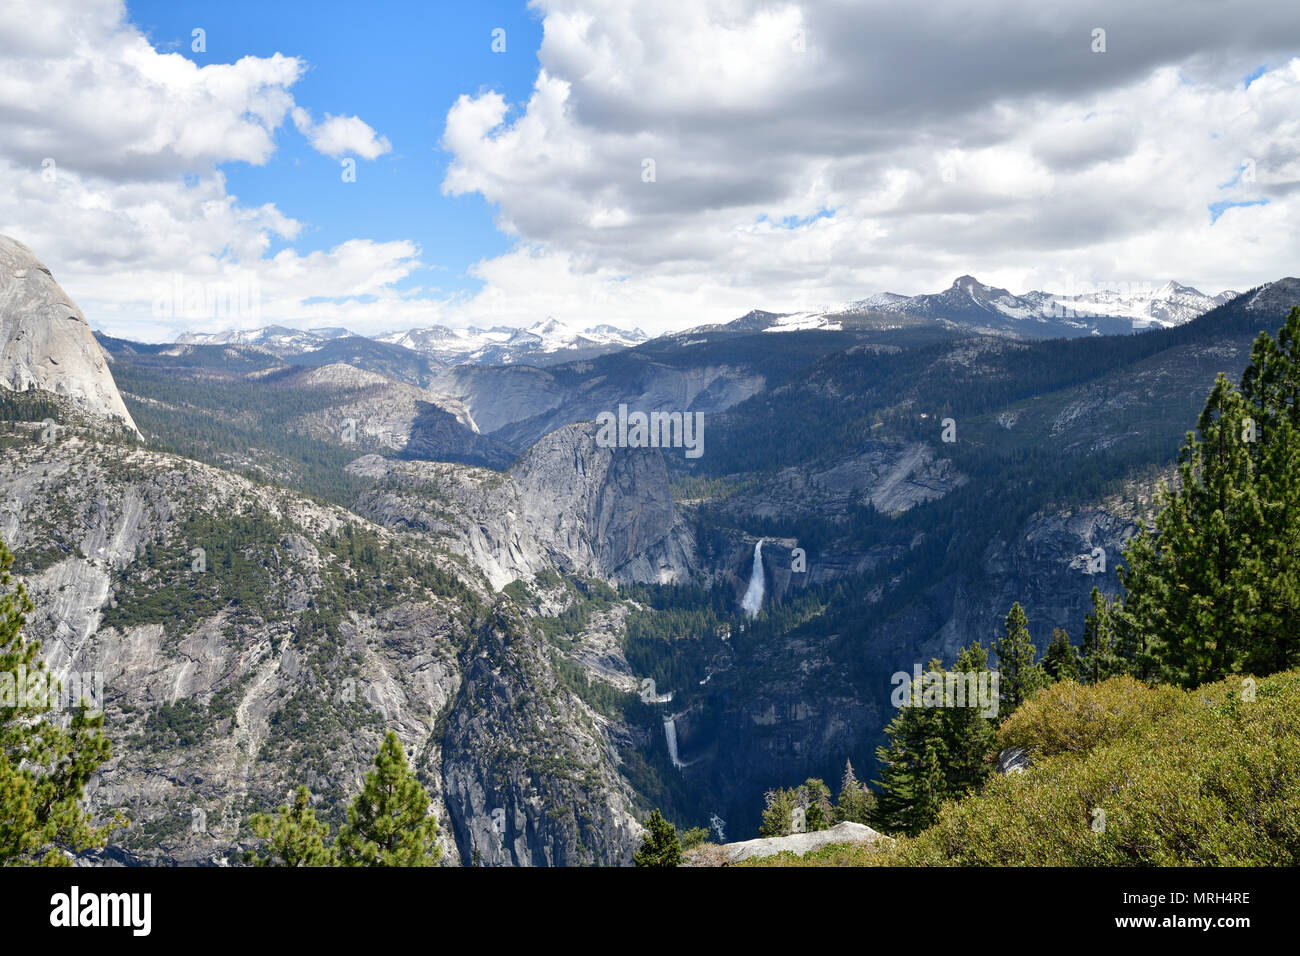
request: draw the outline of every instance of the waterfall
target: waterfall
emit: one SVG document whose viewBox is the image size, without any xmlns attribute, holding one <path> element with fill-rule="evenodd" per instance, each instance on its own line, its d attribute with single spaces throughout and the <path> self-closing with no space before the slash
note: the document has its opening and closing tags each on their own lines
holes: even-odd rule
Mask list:
<svg viewBox="0 0 1300 956">
<path fill-rule="evenodd" d="M 755 546 L 753 564 L 749 585 L 741 603 L 744 611 L 751 617 L 756 616 L 761 607 L 764 597 L 764 576 L 761 551 L 764 538 L 760 538 Z"/>
<path fill-rule="evenodd" d="M 679 770 L 683 769 L 685 765 L 679 758 L 678 751 L 675 721 L 671 715 L 664 718 L 664 728 L 667 746 L 671 762 Z"/>
</svg>

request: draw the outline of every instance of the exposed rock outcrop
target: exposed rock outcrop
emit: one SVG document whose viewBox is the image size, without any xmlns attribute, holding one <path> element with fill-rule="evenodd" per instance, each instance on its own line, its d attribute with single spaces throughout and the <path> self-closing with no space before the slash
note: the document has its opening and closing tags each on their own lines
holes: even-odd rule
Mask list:
<svg viewBox="0 0 1300 956">
<path fill-rule="evenodd" d="M 739 863 L 748 859 L 772 856 L 784 852 L 791 852 L 798 856 L 835 844 L 851 844 L 872 845 L 879 841 L 889 841 L 890 838 L 865 825 L 849 822 L 843 822 L 825 830 L 793 834 L 782 837 L 763 838 L 721 845 L 709 845 L 687 853 L 686 866 L 724 866 Z"/>
<path fill-rule="evenodd" d="M 0 235 L 0 386 L 18 392 L 32 387 L 67 397 L 78 409 L 97 417 L 118 420 L 133 432 L 137 429 L 118 391 L 104 355 L 81 311 L 55 281 L 50 271 L 24 243 Z"/>
<path fill-rule="evenodd" d="M 11 444 L 0 458 L 0 536 L 16 553 L 15 569 L 36 603 L 25 629 L 57 675 L 98 674 L 114 756 L 88 786 L 89 806 L 99 815 L 123 808 L 133 824 L 114 837 L 113 860 L 200 864 L 237 860 L 250 841 L 247 814 L 276 807 L 297 783 L 310 787 L 322 813 L 337 826 L 387 728 L 396 731 L 432 798 L 448 865 L 468 861 L 476 849 L 483 864 L 626 863 L 639 830 L 607 724 L 557 679 L 545 637 L 524 619 L 488 613 L 491 595 L 479 575 L 423 535 L 388 531 L 349 513 L 176 456 L 73 435 L 40 442 L 33 422 L 31 442 Z M 505 843 L 488 841 L 497 807 L 508 813 Z"/>
<path fill-rule="evenodd" d="M 601 448 L 595 441 L 595 425 L 573 424 L 549 435 L 531 449 L 504 475 L 434 463 L 396 462 L 370 454 L 350 464 L 352 473 L 378 479 L 378 487 L 357 503 L 358 512 L 389 527 L 407 527 L 435 534 L 453 532 L 449 545 L 478 567 L 496 588 L 549 567 L 617 582 L 668 582 L 686 579 L 695 567 L 693 538 L 685 519 L 674 509 L 666 466 L 658 449 Z"/>
</svg>

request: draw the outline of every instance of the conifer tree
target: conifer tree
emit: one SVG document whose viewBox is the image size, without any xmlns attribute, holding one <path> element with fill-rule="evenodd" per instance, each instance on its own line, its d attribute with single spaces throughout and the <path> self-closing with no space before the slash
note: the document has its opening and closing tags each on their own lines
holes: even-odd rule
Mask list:
<svg viewBox="0 0 1300 956">
<path fill-rule="evenodd" d="M 988 651 L 976 640 L 958 654 L 954 669 L 958 679 L 967 682 L 966 706 L 945 708 L 943 731 L 946 755 L 945 773 L 947 796 L 959 796 L 977 788 L 991 771 L 988 758 L 996 743 L 997 718 L 986 717 L 973 690 L 980 686 L 989 686 Z M 973 687 L 970 678 L 975 678 Z"/>
<path fill-rule="evenodd" d="M 438 829 L 436 819 L 428 813 L 430 798 L 408 765 L 400 742 L 393 731 L 388 731 L 375 759 L 375 769 L 366 774 L 362 789 L 347 810 L 348 822 L 341 829 L 338 842 L 340 861 L 344 866 L 434 866 L 441 857 L 441 849 L 436 842 Z"/>
<path fill-rule="evenodd" d="M 1122 639 L 1116 632 L 1118 622 L 1114 609 L 1117 602 L 1106 597 L 1095 586 L 1090 593 L 1091 609 L 1085 620 L 1084 629 L 1078 656 L 1078 679 L 1087 683 L 1095 684 L 1121 674 L 1139 672 L 1137 657 L 1139 652 L 1137 648 L 1126 648 Z"/>
<path fill-rule="evenodd" d="M 682 858 L 681 846 L 675 826 L 664 818 L 658 809 L 654 809 L 646 822 L 646 829 L 641 846 L 634 854 L 634 862 L 637 867 L 674 867 L 680 865 Z"/>
<path fill-rule="evenodd" d="M 817 778 L 808 778 L 798 790 L 798 802 L 805 810 L 805 823 L 807 833 L 828 829 L 833 823 L 834 811 L 831 801 L 830 790 L 822 780 Z"/>
<path fill-rule="evenodd" d="M 937 660 L 929 663 L 926 675 L 912 684 L 910 699 L 914 706 L 904 706 L 885 729 L 891 743 L 876 750 L 881 772 L 871 822 L 885 830 L 914 834 L 933 822 L 944 800 L 957 798 L 979 787 L 990 771 L 989 757 L 995 745 L 997 720 L 983 715 L 977 691 L 982 680 L 988 689 L 988 651 L 976 641 L 959 653 L 954 670 L 950 675 Z M 953 678 L 953 691 L 961 684 L 961 698 L 926 704 L 925 685 L 948 687 L 948 677 Z"/>
<path fill-rule="evenodd" d="M 1002 703 L 1000 717 L 1004 719 L 1012 714 L 1021 704 L 1047 682 L 1041 666 L 1035 663 L 1036 650 L 1029 633 L 1026 616 L 1019 603 L 1014 602 L 1005 620 L 1005 635 L 994 645 L 999 658 L 999 684 Z"/>
<path fill-rule="evenodd" d="M 874 794 L 856 778 L 855 772 L 850 760 L 846 761 L 834 814 L 835 822 L 850 822 L 868 825 L 872 820 L 876 803 Z"/>
<path fill-rule="evenodd" d="M 1160 679 L 1191 688 L 1240 669 L 1242 660 L 1261 640 L 1257 621 L 1268 569 L 1258 537 L 1268 522 L 1256 482 L 1255 453 L 1241 435 L 1249 428 L 1250 407 L 1223 374 L 1218 376 L 1194 432 L 1188 433 L 1178 461 L 1179 487 L 1162 487 L 1154 534 L 1144 528 L 1130 541 L 1119 575 L 1126 592 L 1119 614 L 1125 626 L 1147 637 Z"/>
<path fill-rule="evenodd" d="M 21 584 L 14 584 L 9 571 L 14 558 L 0 541 L 0 865 L 70 865 L 69 854 L 105 845 L 106 835 L 122 821 L 95 828 L 82 805 L 85 785 L 110 755 L 110 745 L 102 730 L 104 714 L 92 715 L 84 700 L 76 703 L 66 728 L 50 715 L 52 699 L 60 693 L 59 685 L 39 657 L 40 643 L 27 640 L 22 633 L 25 616 L 34 608 Z"/>
<path fill-rule="evenodd" d="M 274 816 L 262 813 L 250 816 L 249 823 L 252 832 L 265 841 L 259 852 L 250 850 L 246 853 L 245 860 L 255 866 L 294 867 L 333 866 L 339 863 L 337 850 L 326 842 L 329 835 L 329 824 L 316 819 L 315 812 L 310 805 L 310 792 L 306 786 L 299 786 L 295 792 L 293 804 L 280 806 Z"/>
<path fill-rule="evenodd" d="M 878 794 L 873 823 L 880 829 L 914 835 L 934 821 L 947 790 L 942 764 L 947 756 L 944 735 L 943 708 L 918 706 L 923 696 L 923 681 L 917 680 L 911 686 L 911 705 L 903 707 L 884 730 L 890 742 L 876 749 L 881 778 L 876 782 Z"/>
<path fill-rule="evenodd" d="M 797 791 L 793 789 L 780 788 L 765 793 L 765 806 L 762 814 L 759 832 L 761 837 L 777 837 L 789 835 L 792 831 L 793 813 L 798 805 Z"/>
<path fill-rule="evenodd" d="M 1060 628 L 1055 628 L 1043 659 L 1043 668 L 1050 681 L 1071 680 L 1079 680 L 1078 658 L 1075 649 L 1071 643 L 1067 631 Z"/>
<path fill-rule="evenodd" d="M 1251 418 L 1241 436 L 1254 457 L 1260 526 L 1254 535 L 1258 546 L 1257 564 L 1263 577 L 1256 583 L 1259 591 L 1253 622 L 1254 628 L 1243 648 L 1241 667 L 1249 673 L 1266 674 L 1290 668 L 1300 662 L 1300 307 L 1293 307 L 1275 339 L 1262 333 L 1253 345 L 1250 363 L 1242 377 L 1241 390 Z"/>
</svg>

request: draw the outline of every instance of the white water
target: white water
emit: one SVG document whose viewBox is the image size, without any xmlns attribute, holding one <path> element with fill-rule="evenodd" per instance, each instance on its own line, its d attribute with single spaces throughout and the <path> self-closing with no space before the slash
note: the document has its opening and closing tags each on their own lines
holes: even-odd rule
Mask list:
<svg viewBox="0 0 1300 956">
<path fill-rule="evenodd" d="M 741 602 L 742 608 L 750 617 L 756 616 L 760 609 L 764 598 L 764 577 L 761 553 L 763 539 L 759 539 L 755 546 L 753 564 L 749 586 Z"/>
<path fill-rule="evenodd" d="M 683 769 L 686 765 L 679 759 L 675 723 L 673 716 L 668 716 L 664 718 L 664 728 L 667 746 L 671 762 L 679 770 Z"/>
</svg>

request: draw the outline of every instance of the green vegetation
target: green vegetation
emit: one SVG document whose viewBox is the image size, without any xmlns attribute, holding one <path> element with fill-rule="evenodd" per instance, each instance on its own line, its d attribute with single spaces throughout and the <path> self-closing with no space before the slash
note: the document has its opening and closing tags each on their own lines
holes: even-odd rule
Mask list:
<svg viewBox="0 0 1300 956">
<path fill-rule="evenodd" d="M 166 540 L 148 543 L 138 561 L 133 565 L 134 575 L 123 579 L 116 595 L 116 604 L 104 608 L 102 624 L 123 629 L 137 625 L 164 624 L 171 635 L 178 635 L 222 610 L 265 618 L 271 611 L 275 598 L 269 566 L 287 560 L 282 540 L 286 529 L 262 515 L 215 514 L 192 510 L 169 532 Z"/>
<path fill-rule="evenodd" d="M 255 866 L 295 867 L 306 866 L 333 866 L 339 864 L 336 848 L 326 843 L 329 833 L 328 824 L 316 820 L 315 811 L 310 808 L 311 795 L 307 787 L 299 786 L 295 792 L 293 806 L 282 805 L 273 816 L 265 814 L 254 814 L 248 821 L 253 833 L 264 841 L 260 852 L 248 850 L 244 860 Z"/>
<path fill-rule="evenodd" d="M 118 354 L 113 373 L 128 408 L 140 429 L 167 451 L 227 469 L 257 482 L 287 485 L 316 499 L 350 507 L 370 482 L 346 471 L 346 465 L 362 454 L 388 450 L 368 443 L 360 432 L 356 443 L 326 440 L 303 433 L 295 423 L 303 417 L 330 409 L 364 395 L 365 389 L 316 389 L 292 387 L 282 381 L 288 372 L 275 372 L 248 379 L 239 371 L 210 366 L 229 363 L 230 359 L 203 349 L 208 363 L 188 364 L 184 356 Z M 264 356 L 273 365 L 278 360 Z"/>
<path fill-rule="evenodd" d="M 1264 333 L 1256 340 L 1239 390 L 1220 374 L 1193 431 L 1188 433 L 1179 458 L 1178 487 L 1162 489 L 1154 532 L 1143 529 L 1125 551 L 1125 566 L 1118 571 L 1126 593 L 1112 615 L 1126 633 L 1141 636 L 1143 673 L 1187 687 L 1241 672 L 1268 673 L 1300 664 L 1300 307 L 1295 307 L 1275 339 Z"/>
<path fill-rule="evenodd" d="M 886 845 L 827 847 L 799 858 L 789 854 L 750 863 L 761 866 L 1294 866 L 1300 863 L 1300 671 L 1290 670 L 1251 682 L 1237 676 L 1193 690 L 1147 685 L 1123 675 L 1092 686 L 1063 681 L 1040 692 L 1002 726 L 997 740 L 1000 746 L 1027 746 L 1034 762 L 1025 772 L 991 777 L 980 793 L 945 803 L 934 825 L 914 837 L 903 836 Z"/>
<path fill-rule="evenodd" d="M 362 789 L 348 809 L 348 822 L 340 831 L 338 843 L 340 861 L 347 866 L 433 866 L 440 860 L 442 850 L 436 843 L 438 828 L 436 819 L 429 814 L 429 796 L 408 765 L 396 733 L 388 731 L 375 759 L 375 769 L 366 775 Z"/>
<path fill-rule="evenodd" d="M 332 844 L 328 842 L 329 825 L 316 819 L 308 789 L 302 785 L 296 789 L 293 806 L 281 806 L 275 815 L 255 814 L 249 819 L 250 830 L 264 841 L 259 849 L 246 851 L 246 861 L 258 866 L 361 866 L 406 867 L 435 866 L 443 853 L 437 843 L 438 825 L 435 817 L 429 814 L 430 798 L 409 765 L 396 734 L 388 731 L 373 762 L 375 769 L 366 774 L 361 790 L 348 808 L 347 821 Z"/>
<path fill-rule="evenodd" d="M 1149 687 L 1122 676 L 1092 687 L 1063 682 L 1032 700 L 1001 729 L 1000 741 L 1034 746 L 1036 764 L 1024 773 L 996 777 L 980 795 L 945 806 L 936 825 L 913 840 L 903 840 L 885 856 L 892 864 L 1108 866 L 1131 865 L 1293 866 L 1300 862 L 1300 672 L 1290 671 L 1260 680 L 1251 700 L 1245 699 L 1242 679 L 1235 678 L 1183 692 Z"/>
<path fill-rule="evenodd" d="M 83 701 L 74 709 L 66 730 L 45 716 L 52 710 L 50 700 L 57 683 L 38 656 L 40 643 L 28 640 L 21 634 L 26 615 L 34 609 L 21 584 L 16 584 L 9 573 L 14 557 L 0 541 L 0 865 L 70 865 L 72 854 L 104 845 L 108 833 L 123 821 L 96 828 L 82 805 L 85 785 L 110 756 L 110 744 L 103 732 L 104 714 L 92 716 Z"/>
<path fill-rule="evenodd" d="M 870 789 L 858 781 L 851 762 L 846 760 L 838 801 L 832 804 L 830 788 L 820 778 L 808 778 L 802 785 L 792 788 L 778 788 L 767 793 L 759 833 L 760 837 L 775 837 L 788 836 L 795 832 L 814 832 L 828 829 L 837 823 L 848 822 L 867 824 L 874 822 L 877 812 L 877 798 Z"/>
<path fill-rule="evenodd" d="M 1010 714 L 1047 682 L 1047 676 L 1041 665 L 1035 663 L 1036 649 L 1029 634 L 1027 617 L 1017 601 L 1012 606 L 1005 620 L 1005 635 L 995 645 L 999 666 L 999 686 L 1001 698 L 1001 714 Z M 957 670 L 963 670 L 959 662 Z"/>
<path fill-rule="evenodd" d="M 969 793 L 981 785 L 991 769 L 988 761 L 994 742 L 995 722 L 982 714 L 977 700 L 972 700 L 968 689 L 964 695 L 968 706 L 930 706 L 926 700 L 926 686 L 947 686 L 943 676 L 948 673 L 937 660 L 930 662 L 927 676 L 912 683 L 907 701 L 885 730 L 890 742 L 877 751 L 881 777 L 878 783 L 878 802 L 870 823 L 880 829 L 916 834 L 934 821 L 943 802 Z M 975 675 L 977 680 L 989 674 L 987 651 L 977 641 L 958 655 L 955 670 L 958 675 Z M 1014 615 L 1008 615 L 1008 630 L 1015 624 Z"/>
<path fill-rule="evenodd" d="M 641 846 L 634 854 L 634 862 L 637 867 L 674 867 L 680 865 L 682 857 L 682 849 L 675 826 L 663 818 L 659 810 L 655 809 L 645 823 L 646 831 Z"/>
</svg>

